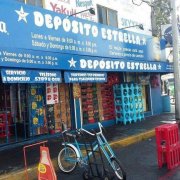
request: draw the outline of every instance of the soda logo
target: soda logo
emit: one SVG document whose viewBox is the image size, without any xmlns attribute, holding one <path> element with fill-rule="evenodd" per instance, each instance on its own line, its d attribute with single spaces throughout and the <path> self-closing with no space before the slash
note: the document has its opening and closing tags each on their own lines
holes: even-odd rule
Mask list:
<svg viewBox="0 0 180 180">
<path fill-rule="evenodd" d="M 0 32 L 5 33 L 7 33 L 7 30 L 6 23 L 2 21 L 0 21 Z"/>
<path fill-rule="evenodd" d="M 44 164 L 40 163 L 39 162 L 38 169 L 39 172 L 44 174 L 45 172 L 46 174 L 47 169 L 46 171 L 46 166 Z"/>
</svg>

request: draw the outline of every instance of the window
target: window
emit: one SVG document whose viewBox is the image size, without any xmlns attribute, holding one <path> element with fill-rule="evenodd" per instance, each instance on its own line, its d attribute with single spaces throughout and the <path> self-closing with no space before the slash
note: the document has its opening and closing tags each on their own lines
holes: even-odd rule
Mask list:
<svg viewBox="0 0 180 180">
<path fill-rule="evenodd" d="M 42 2 L 42 0 L 26 0 L 26 3 L 32 5 L 36 6 L 43 7 Z"/>
<path fill-rule="evenodd" d="M 116 27 L 118 27 L 117 18 L 117 11 L 110 9 L 99 5 L 97 6 L 98 14 L 98 19 L 99 23 L 100 23 Z"/>
<path fill-rule="evenodd" d="M 36 6 L 43 7 L 43 2 L 42 1 L 44 0 L 17 0 L 17 1 L 26 3 L 27 4 L 33 5 Z"/>
</svg>

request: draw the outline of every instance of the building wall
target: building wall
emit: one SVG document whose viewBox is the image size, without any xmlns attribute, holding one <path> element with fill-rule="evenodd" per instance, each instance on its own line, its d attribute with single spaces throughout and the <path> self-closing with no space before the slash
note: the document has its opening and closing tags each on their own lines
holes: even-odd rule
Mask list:
<svg viewBox="0 0 180 180">
<path fill-rule="evenodd" d="M 141 6 L 137 6 L 132 3 L 132 0 L 80 0 L 44 0 L 44 8 L 55 12 L 69 15 L 78 12 L 82 11 L 91 7 L 95 9 L 96 13 L 96 15 L 92 15 L 87 11 L 83 13 L 77 14 L 76 17 L 96 22 L 98 22 L 98 19 L 97 4 L 114 10 L 117 11 L 118 15 L 118 26 L 119 28 L 131 26 L 138 24 L 143 24 L 143 25 L 145 29 L 140 33 L 145 33 L 150 34 L 152 33 L 148 30 L 151 29 L 151 20 L 150 16 L 151 12 L 151 8 L 146 3 L 142 3 Z M 139 31 L 139 29 L 137 28 L 130 28 L 134 31 Z"/>
<path fill-rule="evenodd" d="M 158 85 L 156 86 L 152 86 L 152 81 L 151 84 L 151 99 L 152 101 L 151 100 L 152 106 L 152 115 L 156 115 L 162 113 L 163 111 L 162 102 L 161 91 L 160 76 L 161 75 L 156 76 L 158 77 Z"/>
</svg>

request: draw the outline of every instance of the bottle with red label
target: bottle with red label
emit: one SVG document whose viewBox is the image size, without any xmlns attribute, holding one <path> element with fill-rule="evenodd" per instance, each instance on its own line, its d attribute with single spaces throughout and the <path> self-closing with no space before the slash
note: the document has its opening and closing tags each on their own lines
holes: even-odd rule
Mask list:
<svg viewBox="0 0 180 180">
<path fill-rule="evenodd" d="M 40 161 L 38 167 L 38 180 L 57 180 L 57 178 L 52 162 L 50 156 L 48 147 L 40 146 Z"/>
</svg>

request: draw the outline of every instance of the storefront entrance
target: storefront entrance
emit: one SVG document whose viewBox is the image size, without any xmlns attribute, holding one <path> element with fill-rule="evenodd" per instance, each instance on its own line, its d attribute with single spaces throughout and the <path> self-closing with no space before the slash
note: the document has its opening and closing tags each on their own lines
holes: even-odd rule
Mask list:
<svg viewBox="0 0 180 180">
<path fill-rule="evenodd" d="M 0 80 L 0 146 L 16 142 L 20 142 L 25 140 L 37 138 L 43 135 L 50 135 L 61 131 L 62 123 L 66 124 L 68 128 L 71 128 L 71 123 L 70 100 L 70 96 L 69 85 L 61 83 L 57 84 L 23 84 L 19 83 L 13 84 L 8 84 L 2 83 L 2 80 Z M 55 104 L 48 103 L 48 98 L 58 98 Z M 50 96 L 51 92 L 50 91 L 56 92 L 56 96 Z"/>
</svg>

